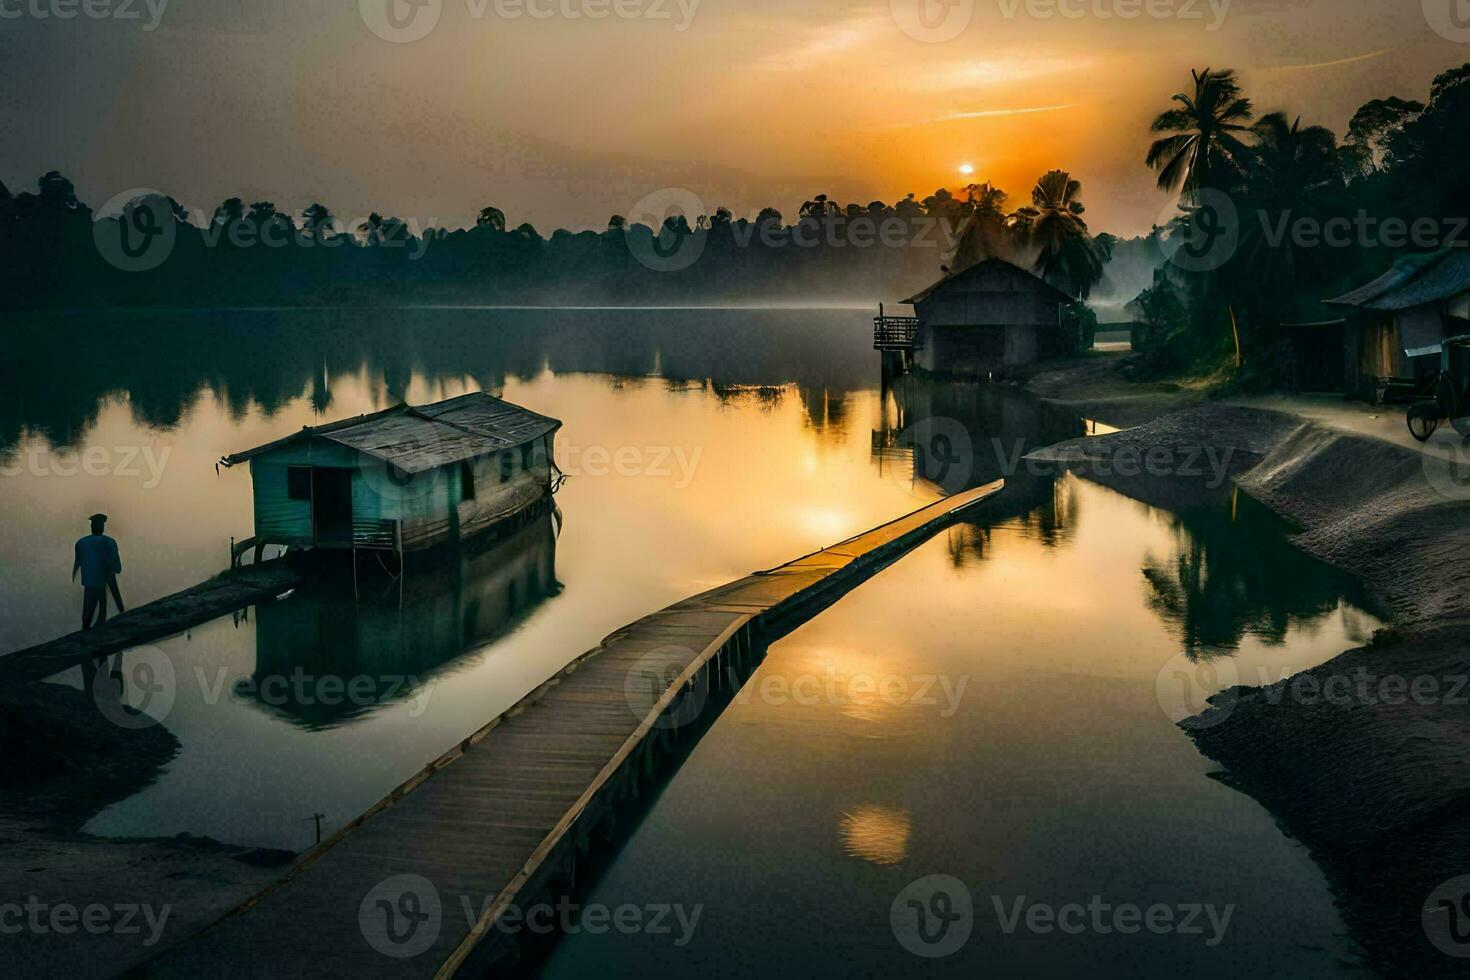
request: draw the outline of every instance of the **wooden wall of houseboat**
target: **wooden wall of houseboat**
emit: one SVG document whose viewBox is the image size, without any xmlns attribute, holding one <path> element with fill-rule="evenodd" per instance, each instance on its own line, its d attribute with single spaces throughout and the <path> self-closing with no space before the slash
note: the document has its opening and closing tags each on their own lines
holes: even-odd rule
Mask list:
<svg viewBox="0 0 1470 980">
<path fill-rule="evenodd" d="M 253 493 L 255 535 L 273 543 L 310 547 L 314 542 L 311 499 L 293 500 L 289 494 L 288 472 L 292 466 L 306 466 L 357 469 L 360 453 L 330 440 L 317 438 L 290 444 L 252 459 L 250 465 Z M 376 511 L 378 505 L 365 494 L 359 499 L 357 481 L 354 477 L 353 513 Z"/>
<path fill-rule="evenodd" d="M 393 522 L 402 521 L 402 544 L 405 551 L 420 550 L 470 536 L 542 499 L 550 491 L 553 436 L 546 436 L 527 446 L 413 474 L 403 474 L 383 462 L 325 438 L 300 440 L 251 460 L 256 537 L 275 543 L 308 546 L 315 544 L 311 501 L 290 499 L 288 470 L 296 466 L 351 470 L 353 523 L 360 541 L 379 524 L 379 538 Z M 466 496 L 466 478 L 473 473 L 473 497 Z"/>
<path fill-rule="evenodd" d="M 421 550 L 472 536 L 536 503 L 550 493 L 553 436 L 547 436 L 523 447 L 476 458 L 463 465 L 457 463 L 441 468 L 439 478 L 421 494 L 403 497 L 397 516 L 402 520 L 403 549 L 407 551 Z M 466 468 L 473 475 L 474 495 L 467 499 L 465 491 Z"/>
</svg>

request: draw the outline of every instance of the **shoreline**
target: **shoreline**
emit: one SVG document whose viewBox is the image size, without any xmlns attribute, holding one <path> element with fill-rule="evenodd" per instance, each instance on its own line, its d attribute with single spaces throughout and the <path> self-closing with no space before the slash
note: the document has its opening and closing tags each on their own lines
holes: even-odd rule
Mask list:
<svg viewBox="0 0 1470 980">
<path fill-rule="evenodd" d="M 1124 432 L 1054 445 L 1030 457 L 1066 466 L 1149 503 L 1169 495 L 1169 481 L 1148 475 L 1141 484 L 1099 473 L 1123 453 L 1136 456 L 1208 446 L 1235 454 L 1234 484 L 1300 529 L 1291 541 L 1304 552 L 1357 577 L 1391 622 L 1364 647 L 1348 650 L 1318 667 L 1263 687 L 1234 686 L 1209 697 L 1199 713 L 1180 723 L 1204 755 L 1225 768 L 1214 777 L 1259 801 L 1323 868 L 1339 908 L 1372 967 L 1387 976 L 1463 976 L 1465 948 L 1450 936 L 1444 888 L 1470 869 L 1470 770 L 1463 761 L 1470 744 L 1470 645 L 1462 637 L 1470 619 L 1470 587 L 1460 570 L 1470 544 L 1470 486 L 1458 481 L 1441 445 L 1420 452 L 1281 412 L 1220 403 L 1176 412 Z M 1450 886 L 1457 903 L 1463 889 Z"/>
<path fill-rule="evenodd" d="M 32 926 L 6 938 L 7 963 L 17 975 L 111 976 L 139 964 L 158 946 L 176 942 L 228 908 L 236 896 L 261 887 L 295 856 L 288 852 L 229 845 L 203 837 L 121 839 L 91 835 L 82 828 L 100 810 L 147 788 L 178 752 L 179 742 L 164 726 L 131 722 L 140 715 L 125 706 L 110 703 L 111 721 L 84 690 L 62 684 L 36 682 L 0 692 L 0 748 L 8 762 L 0 778 L 0 834 L 8 843 L 0 859 L 0 899 L 10 917 L 23 916 Z M 91 917 L 107 924 L 99 930 L 85 926 Z"/>
</svg>

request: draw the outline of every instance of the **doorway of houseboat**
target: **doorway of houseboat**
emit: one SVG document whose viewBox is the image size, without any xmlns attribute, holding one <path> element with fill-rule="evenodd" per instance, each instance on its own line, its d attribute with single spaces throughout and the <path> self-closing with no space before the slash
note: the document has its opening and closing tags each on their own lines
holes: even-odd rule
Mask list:
<svg viewBox="0 0 1470 980">
<path fill-rule="evenodd" d="M 312 497 L 313 532 L 316 546 L 330 548 L 349 548 L 352 544 L 352 470 L 337 468 L 317 468 L 313 470 Z"/>
</svg>

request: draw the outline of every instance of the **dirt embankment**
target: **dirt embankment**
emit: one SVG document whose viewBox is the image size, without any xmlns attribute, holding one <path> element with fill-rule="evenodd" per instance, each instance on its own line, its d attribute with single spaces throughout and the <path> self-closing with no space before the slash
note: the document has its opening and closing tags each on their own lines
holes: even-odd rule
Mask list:
<svg viewBox="0 0 1470 980">
<path fill-rule="evenodd" d="M 1323 666 L 1264 688 L 1236 688 L 1213 697 L 1209 709 L 1182 724 L 1203 752 L 1226 768 L 1220 778 L 1263 802 L 1324 868 L 1348 924 L 1375 969 L 1392 976 L 1465 976 L 1470 967 L 1470 902 L 1470 869 L 1470 580 L 1464 570 L 1470 551 L 1470 491 L 1441 446 L 1426 454 L 1260 409 L 1208 406 L 1173 414 L 1127 432 L 1054 446 L 1042 454 L 1138 497 L 1167 505 L 1175 492 L 1165 465 L 1140 476 L 1117 476 L 1121 460 L 1174 458 L 1203 445 L 1233 451 L 1230 473 L 1236 484 L 1302 529 L 1293 541 L 1305 551 L 1360 578 L 1393 625 L 1366 647 L 1348 651 Z"/>
<path fill-rule="evenodd" d="M 196 836 L 162 840 L 107 839 L 88 835 L 81 829 L 100 809 L 143 790 L 179 750 L 175 735 L 114 701 L 102 706 L 85 691 L 57 684 L 28 684 L 0 693 L 0 840 L 0 911 L 6 972 L 16 976 L 112 977 L 222 914 L 275 877 L 288 853 L 227 846 Z"/>
<path fill-rule="evenodd" d="M 1027 392 L 1085 417 L 1118 427 L 1139 425 L 1163 414 L 1198 404 L 1206 397 L 1207 386 L 1166 381 L 1142 382 L 1125 377 L 1124 367 L 1130 356 L 1127 351 L 1089 352 L 1076 358 L 1041 362 L 1019 379 Z"/>
</svg>

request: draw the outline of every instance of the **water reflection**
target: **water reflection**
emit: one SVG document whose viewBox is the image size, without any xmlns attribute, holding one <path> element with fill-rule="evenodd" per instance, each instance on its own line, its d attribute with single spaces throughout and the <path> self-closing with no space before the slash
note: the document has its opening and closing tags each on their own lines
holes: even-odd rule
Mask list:
<svg viewBox="0 0 1470 980">
<path fill-rule="evenodd" d="M 1051 470 L 1027 462 L 1024 457 L 1035 449 L 1087 434 L 1082 418 L 1006 385 L 945 382 L 909 375 L 883 385 L 881 425 L 872 433 L 874 462 L 897 478 L 923 482 L 951 494 L 1005 479 L 1016 511 L 1024 509 L 1023 500 L 1039 500 L 1051 491 Z"/>
<path fill-rule="evenodd" d="M 1009 480 L 996 506 L 978 519 L 959 523 L 947 531 L 951 560 L 956 568 L 985 560 L 989 553 L 993 528 L 999 516 L 1009 516 L 1008 528 L 1022 540 L 1034 540 L 1045 548 L 1055 548 L 1065 543 L 1081 520 L 1080 494 L 1075 493 L 1075 482 L 1051 477 L 1023 475 Z"/>
<path fill-rule="evenodd" d="M 400 579 L 375 574 L 362 585 L 369 594 L 355 598 L 353 581 L 345 575 L 332 576 L 283 600 L 256 607 L 256 668 L 251 676 L 236 683 L 236 695 L 251 698 L 261 707 L 309 731 L 332 728 L 357 719 L 382 705 L 416 697 L 431 679 L 454 670 L 457 658 L 512 631 L 528 614 L 561 589 L 555 570 L 556 533 L 549 515 L 495 544 L 435 557 L 430 564 L 411 564 Z"/>
<path fill-rule="evenodd" d="M 13 446 L 29 431 L 58 446 L 73 446 L 91 428 L 108 399 L 125 395 L 136 422 L 161 431 L 176 428 L 201 391 L 208 388 L 227 404 L 230 418 L 238 423 L 254 405 L 270 416 L 305 393 L 318 416 L 333 415 L 338 382 L 368 383 L 380 408 L 406 399 L 416 376 L 501 391 L 508 379 L 528 380 L 544 372 L 604 374 L 614 386 L 642 384 L 655 375 L 674 387 L 708 384 L 716 397 L 779 401 L 784 385 L 796 384 L 818 431 L 843 425 L 842 392 L 870 387 L 876 356 L 865 342 L 863 317 L 844 311 L 781 311 L 701 310 L 669 315 L 637 310 L 431 310 L 214 311 L 169 313 L 2 317 L 10 349 L 0 390 L 0 452 Z"/>
<path fill-rule="evenodd" d="M 1264 506 L 1235 489 L 1227 499 L 1174 514 L 1157 512 L 1172 536 L 1172 547 L 1166 552 L 1148 552 L 1142 565 L 1142 574 L 1149 587 L 1149 605 L 1176 635 L 1185 653 L 1196 660 L 1232 653 L 1247 635 L 1269 645 L 1282 645 L 1293 626 L 1312 622 L 1337 610 L 1344 599 L 1359 607 L 1368 607 L 1368 599 L 1355 579 L 1313 559 L 1292 546 L 1281 521 Z M 1365 624 L 1354 631 L 1360 640 L 1369 627 Z"/>
<path fill-rule="evenodd" d="M 840 824 L 840 833 L 844 848 L 849 855 L 882 866 L 901 864 L 907 855 L 911 824 L 908 812 L 899 808 L 867 804 L 843 812 Z"/>
<path fill-rule="evenodd" d="M 1140 564 L 1147 607 L 1162 621 L 1191 660 L 1233 654 L 1247 636 L 1267 645 L 1283 644 L 1292 629 L 1309 625 L 1341 609 L 1353 641 L 1367 640 L 1377 620 L 1355 612 L 1373 605 L 1356 579 L 1306 555 L 1291 544 L 1286 525 L 1267 508 L 1238 490 L 1217 492 L 1200 489 L 1186 509 L 1173 512 L 1137 502 L 1147 519 L 1163 528 L 1166 545 L 1150 544 Z M 1082 525 L 1081 494 L 1076 477 L 1031 481 L 1038 492 L 1020 495 L 976 520 L 957 524 L 945 533 L 950 562 L 957 569 L 992 559 L 994 534 L 1002 527 L 1008 536 L 1034 540 L 1051 549 L 1071 541 Z M 1118 542 L 1110 547 L 1132 547 L 1136 542 Z M 1016 514 L 1016 502 L 1031 508 Z"/>
</svg>

